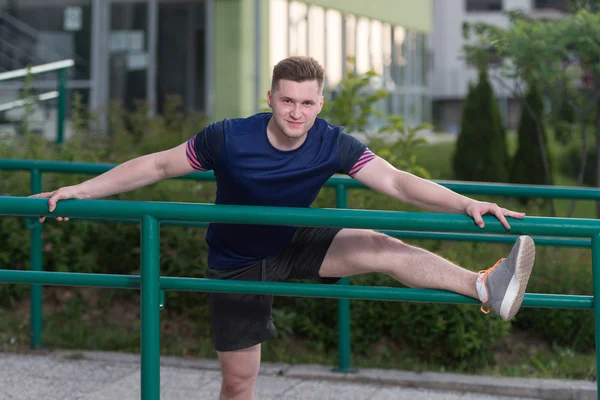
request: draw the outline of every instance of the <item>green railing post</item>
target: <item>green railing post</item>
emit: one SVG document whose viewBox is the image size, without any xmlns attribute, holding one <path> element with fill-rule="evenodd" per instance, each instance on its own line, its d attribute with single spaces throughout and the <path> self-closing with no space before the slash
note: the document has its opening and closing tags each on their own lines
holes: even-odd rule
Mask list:
<svg viewBox="0 0 600 400">
<path fill-rule="evenodd" d="M 31 336 L 30 341 L 30 345 L 32 349 L 38 349 L 42 347 L 42 285 L 31 285 L 30 290 L 30 332 Z M 42 225 L 36 217 L 29 220 L 29 226 L 31 230 L 30 235 L 30 271 L 43 271 L 43 252 Z M 30 185 L 31 194 L 37 194 L 42 191 L 41 172 L 39 169 L 32 169 Z"/>
<path fill-rule="evenodd" d="M 154 217 L 145 215 L 141 223 L 141 246 L 142 250 L 141 259 L 141 376 L 141 400 L 158 400 L 160 396 L 160 310 L 159 306 L 160 286 L 159 258 L 160 254 L 160 240 L 159 221 Z"/>
<path fill-rule="evenodd" d="M 595 325 L 596 364 L 596 374 L 600 369 L 600 233 L 597 233 L 592 236 L 592 262 L 593 284 L 593 301 Z M 600 379 L 597 378 L 597 391 L 600 395 Z"/>
<path fill-rule="evenodd" d="M 351 349 L 350 326 L 350 301 L 346 298 L 340 298 L 338 301 L 338 352 L 339 362 L 338 367 L 333 369 L 335 372 L 355 372 L 355 369 L 350 367 L 351 361 Z M 340 184 L 336 186 L 336 208 L 347 208 L 347 191 L 345 185 Z M 338 285 L 348 285 L 348 278 L 341 278 Z"/>
<path fill-rule="evenodd" d="M 67 98 L 67 92 L 66 88 L 67 82 L 67 69 L 63 68 L 58 71 L 58 97 L 57 120 L 57 134 L 56 143 L 61 144 L 64 139 L 64 125 L 66 116 Z"/>
</svg>

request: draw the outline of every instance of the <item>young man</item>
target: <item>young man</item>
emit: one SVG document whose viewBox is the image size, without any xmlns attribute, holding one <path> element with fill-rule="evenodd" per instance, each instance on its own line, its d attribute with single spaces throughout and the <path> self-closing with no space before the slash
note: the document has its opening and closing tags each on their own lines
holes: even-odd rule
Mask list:
<svg viewBox="0 0 600 400">
<path fill-rule="evenodd" d="M 398 170 L 374 154 L 362 143 L 339 128 L 317 117 L 323 106 L 323 69 L 314 59 L 307 57 L 290 57 L 275 65 L 267 102 L 273 113 L 261 113 L 248 118 L 219 121 L 208 126 L 188 141 L 175 148 L 131 160 L 106 173 L 77 185 L 33 196 L 49 199 L 49 211 L 55 210 L 57 201 L 70 198 L 94 199 L 136 189 L 164 179 L 185 175 L 195 171 L 214 170 L 217 183 L 216 203 L 271 206 L 309 207 L 326 181 L 336 173 L 347 174 L 374 190 L 401 201 L 439 212 L 469 214 L 478 226 L 483 227 L 482 214 L 494 214 L 506 228 L 511 229 L 505 217 L 522 219 L 525 215 L 459 195 L 439 185 Z M 532 238 L 521 236 L 508 256 L 479 274 L 460 267 L 432 253 L 371 230 L 328 228 L 314 228 L 212 223 L 209 227 L 206 238 L 209 248 L 207 278 L 273 281 L 306 278 L 332 284 L 341 277 L 374 272 L 384 273 L 411 287 L 443 289 L 482 300 L 482 311 L 488 313 L 490 308 L 506 320 L 511 320 L 520 307 L 534 261 L 535 251 Z M 211 293 L 209 297 L 215 346 L 220 360 L 223 377 L 221 399 L 251 399 L 260 363 L 260 347 L 275 331 L 271 318 L 272 296 L 239 294 Z"/>
</svg>

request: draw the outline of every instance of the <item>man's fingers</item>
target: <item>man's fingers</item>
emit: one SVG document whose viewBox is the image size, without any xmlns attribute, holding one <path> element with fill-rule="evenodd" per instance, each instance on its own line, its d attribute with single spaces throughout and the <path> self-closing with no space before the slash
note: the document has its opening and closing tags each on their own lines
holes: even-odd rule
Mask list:
<svg viewBox="0 0 600 400">
<path fill-rule="evenodd" d="M 495 210 L 494 213 L 499 220 L 505 228 L 509 230 L 510 228 L 510 226 L 504 215 L 504 212 L 500 209 L 499 208 Z"/>
<path fill-rule="evenodd" d="M 51 197 L 54 192 L 45 192 L 36 194 L 34 194 L 27 197 L 32 198 L 47 198 Z"/>
<path fill-rule="evenodd" d="M 521 212 L 516 212 L 509 210 L 505 210 L 505 215 L 513 218 L 522 219 L 524 218 L 526 214 Z"/>
<path fill-rule="evenodd" d="M 485 227 L 484 226 L 484 223 L 480 213 L 479 210 L 475 210 L 477 211 L 474 211 L 472 217 L 477 225 L 481 228 Z"/>
</svg>

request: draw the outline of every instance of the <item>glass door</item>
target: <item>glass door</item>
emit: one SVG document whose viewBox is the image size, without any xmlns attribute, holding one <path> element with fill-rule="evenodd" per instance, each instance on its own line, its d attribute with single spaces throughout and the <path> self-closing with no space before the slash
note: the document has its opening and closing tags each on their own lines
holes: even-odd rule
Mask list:
<svg viewBox="0 0 600 400">
<path fill-rule="evenodd" d="M 122 101 L 125 108 L 130 111 L 135 110 L 137 101 L 147 101 L 148 94 L 147 89 L 148 70 L 150 59 L 148 50 L 149 20 L 148 16 L 149 8 L 148 0 L 138 1 L 125 1 L 112 1 L 110 7 L 110 21 L 108 39 L 109 99 Z"/>
</svg>

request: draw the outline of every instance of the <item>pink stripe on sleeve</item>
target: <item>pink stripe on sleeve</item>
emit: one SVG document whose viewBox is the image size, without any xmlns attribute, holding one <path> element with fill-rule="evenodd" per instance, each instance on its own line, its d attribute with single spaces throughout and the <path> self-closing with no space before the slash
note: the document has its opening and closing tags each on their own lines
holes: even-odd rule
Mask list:
<svg viewBox="0 0 600 400">
<path fill-rule="evenodd" d="M 199 161 L 196 154 L 193 144 L 193 138 L 187 142 L 186 151 L 186 153 L 188 161 L 192 167 L 196 170 L 202 171 L 206 171 L 206 170 Z"/>
<path fill-rule="evenodd" d="M 375 158 L 375 154 L 373 153 L 367 148 L 351 169 L 348 175 L 353 178 L 367 163 Z"/>
</svg>

